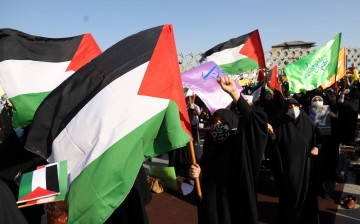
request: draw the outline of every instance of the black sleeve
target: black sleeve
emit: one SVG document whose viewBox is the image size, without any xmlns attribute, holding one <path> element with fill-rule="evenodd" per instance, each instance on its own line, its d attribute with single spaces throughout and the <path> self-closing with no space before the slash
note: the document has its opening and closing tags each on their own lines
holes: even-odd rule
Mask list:
<svg viewBox="0 0 360 224">
<path fill-rule="evenodd" d="M 237 102 L 237 106 L 238 110 L 242 116 L 249 116 L 251 114 L 252 110 L 252 108 L 246 101 L 242 96 L 241 94 Z"/>
</svg>

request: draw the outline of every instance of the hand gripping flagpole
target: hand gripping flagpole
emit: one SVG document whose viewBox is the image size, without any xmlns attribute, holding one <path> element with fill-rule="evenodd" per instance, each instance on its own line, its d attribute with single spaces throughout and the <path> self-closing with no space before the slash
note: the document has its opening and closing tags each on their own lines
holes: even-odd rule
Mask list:
<svg viewBox="0 0 360 224">
<path fill-rule="evenodd" d="M 198 164 L 197 163 L 195 153 L 193 142 L 193 140 L 192 139 L 189 143 L 190 147 L 190 151 L 191 155 L 192 165 Z M 195 185 L 197 189 L 199 200 L 200 202 L 202 199 L 202 193 L 200 183 L 199 177 L 195 178 L 194 177 L 195 183 Z M 193 103 L 193 99 L 191 95 L 189 98 L 189 103 L 191 104 Z"/>
<path fill-rule="evenodd" d="M 192 139 L 190 142 L 190 150 L 192 162 L 192 165 L 195 165 L 197 163 L 196 160 L 194 147 Z M 197 189 L 199 200 L 200 202 L 202 199 L 202 193 L 200 183 L 199 177 L 193 179 L 195 179 L 195 185 Z"/>
</svg>

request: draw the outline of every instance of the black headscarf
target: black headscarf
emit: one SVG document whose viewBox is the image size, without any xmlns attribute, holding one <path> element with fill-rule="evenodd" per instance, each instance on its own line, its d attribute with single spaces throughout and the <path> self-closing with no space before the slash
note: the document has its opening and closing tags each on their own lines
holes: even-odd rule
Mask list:
<svg viewBox="0 0 360 224">
<path fill-rule="evenodd" d="M 206 166 L 208 165 L 212 167 L 211 169 L 212 175 L 217 173 L 218 168 L 214 167 L 214 160 L 217 163 L 227 163 L 226 146 L 233 147 L 234 143 L 234 135 L 230 136 L 225 142 L 219 143 L 215 142 L 212 137 L 210 131 L 206 135 L 204 142 L 203 149 L 203 155 L 201 159 L 201 165 Z M 237 128 L 238 124 L 238 118 L 236 114 L 232 111 L 225 109 L 217 109 L 214 113 L 211 119 L 211 124 L 217 115 L 222 117 L 227 123 L 231 129 Z M 216 178 L 216 175 L 213 176 Z M 223 174 L 218 174 L 221 175 Z"/>
<path fill-rule="evenodd" d="M 233 112 L 229 110 L 225 109 L 219 109 L 215 111 L 211 120 L 212 122 L 216 115 L 217 115 L 222 117 L 227 123 L 231 129 L 237 128 L 238 124 L 238 119 L 237 115 Z"/>
<path fill-rule="evenodd" d="M 297 119 L 293 119 L 286 115 L 282 119 L 279 126 L 275 131 L 276 137 L 274 150 L 272 153 L 273 171 L 280 188 L 279 205 L 282 223 L 298 223 L 305 218 L 311 219 L 312 223 L 316 223 L 317 215 L 317 198 L 313 191 L 310 176 L 311 160 L 310 151 L 315 146 L 321 149 L 321 145 L 317 138 L 316 131 L 308 115 L 300 108 L 300 113 Z M 299 105 L 295 99 L 288 99 L 284 104 L 288 106 L 292 104 Z M 285 111 L 289 107 L 284 107 Z"/>
<path fill-rule="evenodd" d="M 244 223 L 255 224 L 259 222 L 257 210 L 257 185 L 261 162 L 262 155 L 264 151 L 267 140 L 267 118 L 266 114 L 262 109 L 255 106 L 250 106 L 243 97 L 240 97 L 236 105 L 241 116 L 236 123 L 237 115 L 231 111 L 222 110 L 216 111 L 227 121 L 231 127 L 235 127 L 238 122 L 237 132 L 232 135 L 225 141 L 220 143 L 214 142 L 211 135 L 206 138 L 203 147 L 203 156 L 200 163 L 202 170 L 202 183 L 203 199 L 199 207 L 199 223 L 204 223 L 208 224 L 217 223 Z"/>
<path fill-rule="evenodd" d="M 202 200 L 198 207 L 198 218 L 200 224 L 225 223 L 231 223 L 232 218 L 229 213 L 228 190 L 229 192 L 229 181 L 234 178 L 229 174 L 233 164 L 229 162 L 234 150 L 236 150 L 236 137 L 234 132 L 224 141 L 220 143 L 215 142 L 209 130 L 204 141 L 202 157 L 200 161 L 201 171 L 201 186 L 203 194 Z M 238 123 L 237 115 L 232 111 L 224 109 L 219 109 L 214 114 L 211 120 L 212 121 L 217 115 L 222 117 L 228 124 L 231 129 L 236 128 Z"/>
<path fill-rule="evenodd" d="M 294 98 L 290 98 L 286 100 L 285 103 L 285 108 L 286 112 L 288 108 L 291 104 L 294 104 L 300 107 L 300 103 L 295 99 Z"/>
</svg>

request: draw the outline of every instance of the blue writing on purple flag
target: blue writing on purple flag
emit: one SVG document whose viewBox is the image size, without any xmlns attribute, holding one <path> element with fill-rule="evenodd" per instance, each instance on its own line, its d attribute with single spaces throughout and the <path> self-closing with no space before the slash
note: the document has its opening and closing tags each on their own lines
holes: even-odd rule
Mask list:
<svg viewBox="0 0 360 224">
<path fill-rule="evenodd" d="M 227 76 L 225 72 L 215 63 L 212 60 L 203 64 L 192 69 L 182 73 L 182 79 L 183 87 L 187 88 L 195 94 L 204 102 L 211 113 L 215 112 L 216 109 L 223 108 L 227 107 L 232 101 L 231 97 L 221 89 L 220 85 L 217 83 L 217 79 L 221 76 Z M 236 84 L 240 92 L 243 88 L 236 82 Z"/>
<path fill-rule="evenodd" d="M 202 77 L 205 79 L 209 78 L 210 77 L 216 80 L 223 74 L 225 74 L 225 72 L 220 69 L 218 65 L 215 65 L 205 76 L 203 71 L 202 73 Z"/>
</svg>

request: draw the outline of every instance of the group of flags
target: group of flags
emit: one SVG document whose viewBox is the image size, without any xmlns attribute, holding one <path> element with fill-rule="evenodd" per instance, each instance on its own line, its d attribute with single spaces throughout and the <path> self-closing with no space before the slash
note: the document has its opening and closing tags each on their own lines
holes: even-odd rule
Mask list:
<svg viewBox="0 0 360 224">
<path fill-rule="evenodd" d="M 78 222 L 85 223 L 95 220 L 103 223 L 123 201 L 131 189 L 144 158 L 157 156 L 171 150 L 185 146 L 191 139 L 190 125 L 183 92 L 185 86 L 202 99 L 211 112 L 230 104 L 231 98 L 221 90 L 216 81 L 220 76 L 230 76 L 256 69 L 262 69 L 266 67 L 259 31 L 255 30 L 249 33 L 222 43 L 206 51 L 202 56 L 203 64 L 181 74 L 179 68 L 173 29 L 170 23 L 139 32 L 123 39 L 102 53 L 91 34 L 87 34 L 65 38 L 48 38 L 30 35 L 16 30 L 8 29 L 0 29 L 0 82 L 14 110 L 13 123 L 14 127 L 31 126 L 26 138 L 25 148 L 52 163 L 67 161 L 69 184 L 67 199 L 69 214 L 68 223 Z M 339 53 L 341 34 L 338 34 L 335 38 L 318 50 L 284 68 L 291 92 L 303 91 L 323 85 L 329 86 L 342 77 L 344 53 Z M 281 86 L 277 79 L 277 66 L 273 66 L 270 82 L 271 87 L 281 91 Z M 239 92 L 242 87 L 238 85 Z"/>
<path fill-rule="evenodd" d="M 105 222 L 126 197 L 134 183 L 136 177 L 145 158 L 157 156 L 170 150 L 183 147 L 191 140 L 190 125 L 186 107 L 172 26 L 167 24 L 139 32 L 120 41 L 100 54 L 97 45 L 92 47 L 85 43 L 85 36 L 55 39 L 50 39 L 28 35 L 14 30 L 4 29 L 0 35 L 0 81 L 15 109 L 20 101 L 13 98 L 23 98 L 27 101 L 41 98 L 25 96 L 42 93 L 42 98 L 37 105 L 33 102 L 29 102 L 36 108 L 32 118 L 18 126 L 32 124 L 26 137 L 25 148 L 30 151 L 46 159 L 49 163 L 67 160 L 69 187 L 66 198 L 69 212 L 68 223 L 80 223 Z M 32 86 L 46 85 L 53 80 L 58 80 L 58 86 L 46 87 L 31 90 Z M 30 74 L 34 75 L 40 71 L 44 79 L 27 78 Z M 60 56 L 44 59 L 47 55 L 54 55 L 56 50 Z M 18 48 L 13 51 L 7 48 L 11 43 Z M 84 62 L 82 66 L 72 67 L 73 63 Z M 42 64 L 41 70 L 39 65 L 33 71 L 31 65 Z M 90 51 L 96 49 L 95 54 L 90 59 Z M 89 47 L 86 51 L 80 50 L 85 46 Z M 9 81 L 13 75 L 17 80 Z M 32 56 L 41 54 L 46 55 L 41 57 Z M 22 84 L 22 80 L 28 81 Z"/>
</svg>

